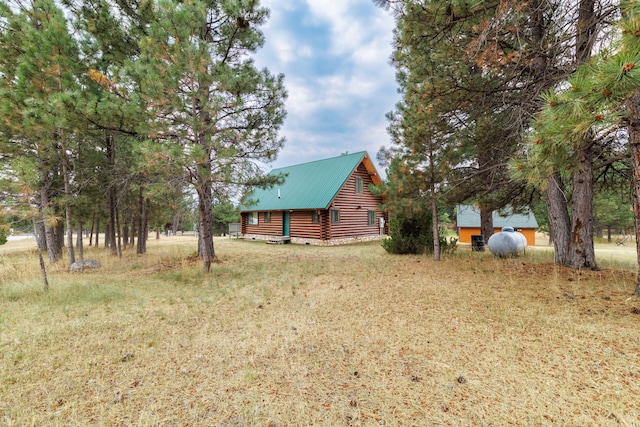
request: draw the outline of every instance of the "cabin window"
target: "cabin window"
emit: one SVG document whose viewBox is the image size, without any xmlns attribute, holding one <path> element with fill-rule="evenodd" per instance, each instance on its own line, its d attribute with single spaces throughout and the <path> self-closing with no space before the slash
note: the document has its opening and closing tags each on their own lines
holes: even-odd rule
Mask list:
<svg viewBox="0 0 640 427">
<path fill-rule="evenodd" d="M 355 179 L 356 193 L 363 193 L 363 179 L 360 177 L 356 177 Z"/>
<path fill-rule="evenodd" d="M 340 211 L 336 209 L 332 210 L 331 211 L 331 221 L 332 223 L 336 223 L 340 222 Z"/>
<path fill-rule="evenodd" d="M 376 224 L 376 211 L 370 210 L 368 212 L 368 225 L 370 225 L 371 226 Z"/>
<path fill-rule="evenodd" d="M 271 212 L 264 212 L 264 222 L 266 223 L 270 223 L 271 221 Z"/>
<path fill-rule="evenodd" d="M 251 225 L 258 225 L 258 212 L 252 212 L 248 214 L 248 224 Z"/>
<path fill-rule="evenodd" d="M 311 222 L 314 223 L 319 223 L 319 216 L 318 211 L 312 211 L 311 214 Z"/>
</svg>

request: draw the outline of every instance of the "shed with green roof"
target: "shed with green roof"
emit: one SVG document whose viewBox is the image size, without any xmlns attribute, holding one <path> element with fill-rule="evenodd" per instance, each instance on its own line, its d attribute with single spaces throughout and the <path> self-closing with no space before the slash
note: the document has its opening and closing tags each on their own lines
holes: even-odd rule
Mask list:
<svg viewBox="0 0 640 427">
<path fill-rule="evenodd" d="M 368 186 L 381 184 L 381 179 L 368 154 L 365 151 L 271 170 L 270 175 L 284 175 L 284 183 L 265 189 L 257 188 L 246 198 L 247 202 L 241 206 L 241 231 L 245 238 L 265 240 L 274 242 L 291 241 L 295 243 L 318 244 L 336 244 L 357 241 L 378 239 L 386 233 L 386 215 L 379 209 L 382 199 L 371 192 Z"/>
<path fill-rule="evenodd" d="M 494 233 L 501 231 L 502 227 L 512 227 L 524 235 L 529 246 L 535 246 L 535 233 L 538 228 L 538 223 L 532 211 L 528 210 L 522 213 L 514 212 L 508 207 L 499 211 L 493 211 L 492 218 L 493 219 Z M 456 223 L 458 230 L 458 238 L 460 243 L 471 243 L 471 235 L 480 235 L 480 211 L 478 207 L 470 205 L 458 205 L 456 208 Z"/>
</svg>

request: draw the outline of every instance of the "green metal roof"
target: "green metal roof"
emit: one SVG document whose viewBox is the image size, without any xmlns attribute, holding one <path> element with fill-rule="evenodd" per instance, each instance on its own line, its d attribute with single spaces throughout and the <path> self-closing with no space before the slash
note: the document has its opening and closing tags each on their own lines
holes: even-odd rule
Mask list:
<svg viewBox="0 0 640 427">
<path fill-rule="evenodd" d="M 336 157 L 272 170 L 269 175 L 286 174 L 285 183 L 266 189 L 256 188 L 247 199 L 258 202 L 256 204 L 240 206 L 241 211 L 265 211 L 315 209 L 327 209 L 353 171 L 364 161 L 370 174 L 377 174 L 367 154 L 366 151 L 344 155 Z M 373 172 L 369 169 L 373 167 Z"/>
<path fill-rule="evenodd" d="M 494 228 L 510 227 L 517 228 L 538 228 L 538 224 L 533 213 L 529 210 L 527 214 L 511 213 L 511 208 L 508 207 L 500 211 L 493 211 L 493 224 Z M 456 207 L 457 217 L 457 227 L 480 228 L 480 212 L 479 208 L 469 205 L 459 205 Z"/>
</svg>

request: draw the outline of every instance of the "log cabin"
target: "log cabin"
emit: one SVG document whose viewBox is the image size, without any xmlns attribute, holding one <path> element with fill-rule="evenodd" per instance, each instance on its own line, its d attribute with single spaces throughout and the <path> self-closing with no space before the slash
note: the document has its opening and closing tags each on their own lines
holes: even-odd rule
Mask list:
<svg viewBox="0 0 640 427">
<path fill-rule="evenodd" d="M 514 213 L 508 207 L 501 211 L 493 211 L 492 215 L 493 221 L 494 233 L 500 232 L 503 227 L 511 227 L 523 234 L 527 241 L 527 246 L 536 246 L 535 235 L 538 225 L 537 221 L 532 211 L 524 213 Z M 456 208 L 456 223 L 458 231 L 458 241 L 461 243 L 472 243 L 472 235 L 481 235 L 480 228 L 480 211 L 477 207 L 469 205 L 458 205 Z"/>
<path fill-rule="evenodd" d="M 272 170 L 270 175 L 284 175 L 284 183 L 265 189 L 255 188 L 241 206 L 241 232 L 245 239 L 264 240 L 271 243 L 293 243 L 317 245 L 334 245 L 365 241 L 380 240 L 387 234 L 387 216 L 379 207 L 383 200 L 368 189 L 371 184 L 378 185 L 383 183 L 367 152 L 360 152 Z"/>
</svg>

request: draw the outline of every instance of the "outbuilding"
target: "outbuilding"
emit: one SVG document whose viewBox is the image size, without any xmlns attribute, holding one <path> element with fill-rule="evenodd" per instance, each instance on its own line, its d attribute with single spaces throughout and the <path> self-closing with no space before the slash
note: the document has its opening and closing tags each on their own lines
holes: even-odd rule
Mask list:
<svg viewBox="0 0 640 427">
<path fill-rule="evenodd" d="M 503 227 L 511 227 L 525 236 L 528 246 L 535 246 L 535 233 L 539 226 L 532 211 L 528 209 L 523 213 L 514 213 L 510 207 L 493 212 L 493 221 L 494 233 L 500 232 Z M 456 208 L 456 223 L 458 231 L 458 241 L 461 243 L 472 243 L 472 235 L 480 235 L 480 208 L 470 205 L 458 205 Z"/>
<path fill-rule="evenodd" d="M 382 202 L 381 197 L 374 195 L 369 188 L 370 184 L 378 185 L 383 183 L 367 152 L 356 153 L 275 169 L 269 173 L 275 175 L 281 174 L 285 176 L 284 183 L 267 189 L 256 188 L 247 198 L 248 202 L 240 207 L 241 215 L 241 232 L 245 239 L 265 240 L 274 243 L 296 243 L 322 245 L 331 245 L 382 239 L 387 233 L 387 216 L 379 207 Z"/>
</svg>

